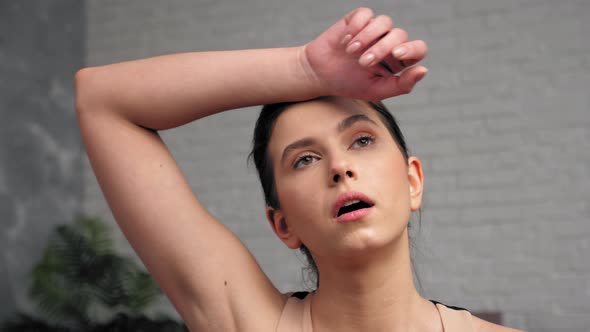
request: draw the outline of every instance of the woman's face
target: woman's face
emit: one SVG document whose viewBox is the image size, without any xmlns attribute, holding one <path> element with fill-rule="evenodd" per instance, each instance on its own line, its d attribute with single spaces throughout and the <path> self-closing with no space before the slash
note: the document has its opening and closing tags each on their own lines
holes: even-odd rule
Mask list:
<svg viewBox="0 0 590 332">
<path fill-rule="evenodd" d="M 313 101 L 294 105 L 282 113 L 276 121 L 268 148 L 273 165 L 276 189 L 281 208 L 274 210 L 269 208 L 269 218 L 277 235 L 291 248 L 297 248 L 303 243 L 310 249 L 316 260 L 326 257 L 349 257 L 390 244 L 404 234 L 411 212 L 419 208 L 421 199 L 422 177 L 419 161 L 412 156 L 407 163 L 394 140 L 377 113 L 366 104 L 352 100 L 336 98 L 332 101 Z M 280 227 L 282 218 L 287 227 Z M 351 203 L 349 208 L 340 208 Z"/>
</svg>

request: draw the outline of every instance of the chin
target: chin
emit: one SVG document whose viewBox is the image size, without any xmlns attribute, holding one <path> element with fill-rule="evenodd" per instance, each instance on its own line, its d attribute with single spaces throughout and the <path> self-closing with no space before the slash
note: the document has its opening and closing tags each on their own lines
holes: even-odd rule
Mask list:
<svg viewBox="0 0 590 332">
<path fill-rule="evenodd" d="M 367 255 L 391 245 L 393 239 L 392 238 L 391 233 L 388 237 L 386 233 L 374 227 L 368 227 L 360 227 L 347 234 L 342 240 L 341 244 L 344 255 L 348 257 L 363 256 Z"/>
<path fill-rule="evenodd" d="M 342 237 L 339 246 L 338 251 L 343 258 L 357 257 L 366 259 L 368 255 L 373 255 L 384 250 L 388 251 L 401 245 L 407 245 L 407 228 L 405 224 L 395 228 L 389 223 L 384 223 L 370 222 L 370 220 L 358 220 L 356 224 L 352 225 Z"/>
</svg>

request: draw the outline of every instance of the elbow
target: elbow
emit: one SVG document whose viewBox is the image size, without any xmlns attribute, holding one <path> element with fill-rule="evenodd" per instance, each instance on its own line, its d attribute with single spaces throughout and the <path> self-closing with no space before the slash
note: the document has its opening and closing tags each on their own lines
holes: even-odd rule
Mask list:
<svg viewBox="0 0 590 332">
<path fill-rule="evenodd" d="M 75 109 L 77 113 L 90 111 L 96 108 L 97 100 L 97 96 L 99 93 L 95 83 L 96 69 L 91 67 L 78 70 L 74 78 L 75 100 Z"/>
</svg>

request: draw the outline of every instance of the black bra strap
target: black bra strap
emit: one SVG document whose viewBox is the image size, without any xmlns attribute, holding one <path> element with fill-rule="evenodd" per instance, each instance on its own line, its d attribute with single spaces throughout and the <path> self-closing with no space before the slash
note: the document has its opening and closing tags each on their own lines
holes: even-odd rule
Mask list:
<svg viewBox="0 0 590 332">
<path fill-rule="evenodd" d="M 461 310 L 468 311 L 468 312 L 470 311 L 464 308 L 455 306 L 450 306 L 440 302 L 432 300 L 429 300 L 434 304 L 440 304 L 448 308 L 455 310 Z"/>
</svg>

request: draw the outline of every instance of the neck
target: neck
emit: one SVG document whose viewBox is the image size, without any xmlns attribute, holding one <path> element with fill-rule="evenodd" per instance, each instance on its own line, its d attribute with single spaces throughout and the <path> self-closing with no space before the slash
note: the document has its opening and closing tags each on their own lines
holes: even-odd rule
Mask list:
<svg viewBox="0 0 590 332">
<path fill-rule="evenodd" d="M 314 326 L 314 330 L 361 331 L 425 331 L 425 313 L 434 314 L 437 320 L 438 315 L 434 306 L 419 295 L 414 286 L 409 250 L 407 233 L 388 248 L 382 248 L 362 259 L 362 263 L 352 265 L 348 263 L 339 265 L 336 263 L 317 261 L 320 272 L 320 287 L 314 296 L 312 303 L 312 319 Z"/>
</svg>

